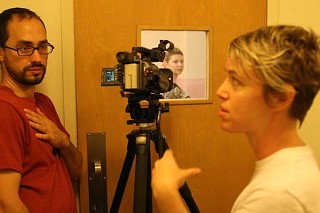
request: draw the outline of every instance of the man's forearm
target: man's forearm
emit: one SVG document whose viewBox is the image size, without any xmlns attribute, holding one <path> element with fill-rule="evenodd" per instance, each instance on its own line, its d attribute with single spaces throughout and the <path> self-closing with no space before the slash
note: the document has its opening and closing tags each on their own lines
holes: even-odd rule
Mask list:
<svg viewBox="0 0 320 213">
<path fill-rule="evenodd" d="M 26 206 L 21 202 L 18 203 L 20 204 L 16 203 L 15 203 L 11 205 L 4 205 L 0 204 L 0 213 L 30 213 L 30 212 Z"/>
<path fill-rule="evenodd" d="M 0 213 L 30 213 L 30 212 L 25 204 L 24 204 L 19 195 L 19 191 L 21 179 L 21 173 L 18 172 L 13 170 L 9 170 L 1 169 L 0 172 Z"/>
<path fill-rule="evenodd" d="M 61 153 L 64 160 L 66 164 L 67 168 L 69 172 L 70 177 L 72 181 L 76 181 L 79 177 L 81 175 L 82 167 L 82 156 L 78 149 L 74 146 L 72 142 L 69 139 L 69 143 L 68 146 L 67 146 L 60 148 Z"/>
</svg>

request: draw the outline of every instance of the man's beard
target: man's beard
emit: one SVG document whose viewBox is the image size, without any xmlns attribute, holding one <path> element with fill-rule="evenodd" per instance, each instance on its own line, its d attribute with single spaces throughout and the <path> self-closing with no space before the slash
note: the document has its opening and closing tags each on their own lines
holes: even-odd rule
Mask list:
<svg viewBox="0 0 320 213">
<path fill-rule="evenodd" d="M 7 59 L 4 62 L 8 73 L 15 81 L 23 85 L 37 85 L 41 83 L 45 75 L 46 71 L 46 66 L 40 63 L 35 62 L 28 66 L 24 67 L 22 71 L 17 70 L 11 67 Z M 26 74 L 30 68 L 34 68 L 35 67 L 41 67 L 43 72 L 43 73 L 38 75 L 32 76 L 35 78 L 29 79 L 26 78 Z"/>
</svg>

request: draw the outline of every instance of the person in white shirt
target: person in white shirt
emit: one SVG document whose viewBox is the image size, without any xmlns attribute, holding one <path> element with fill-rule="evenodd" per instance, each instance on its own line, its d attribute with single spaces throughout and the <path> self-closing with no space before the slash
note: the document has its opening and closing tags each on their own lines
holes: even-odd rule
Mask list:
<svg viewBox="0 0 320 213">
<path fill-rule="evenodd" d="M 245 133 L 257 159 L 255 171 L 250 182 L 237 199 L 232 208 L 231 213 L 282 213 L 286 212 L 295 213 L 303 212 L 314 213 L 320 212 L 320 170 L 311 149 L 298 135 L 297 128 L 301 125 L 320 87 L 320 44 L 319 37 L 311 30 L 307 30 L 298 26 L 278 25 L 265 27 L 242 35 L 234 39 L 228 47 L 225 69 L 226 77 L 223 83 L 217 91 L 217 95 L 221 101 L 220 109 L 218 113 L 221 120 L 221 128 L 227 132 L 236 133 Z M 175 160 L 171 150 L 167 150 L 162 158 L 156 162 L 153 170 L 151 183 L 154 197 L 159 207 L 162 212 L 189 212 L 179 194 L 179 188 L 184 184 L 186 180 L 200 173 L 200 168 L 180 169 Z"/>
</svg>

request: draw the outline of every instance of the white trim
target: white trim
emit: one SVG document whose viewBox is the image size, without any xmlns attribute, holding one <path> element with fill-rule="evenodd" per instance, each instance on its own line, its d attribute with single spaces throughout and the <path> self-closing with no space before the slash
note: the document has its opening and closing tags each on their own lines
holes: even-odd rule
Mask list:
<svg viewBox="0 0 320 213">
<path fill-rule="evenodd" d="M 63 105 L 64 117 L 64 123 L 65 127 L 71 135 L 71 139 L 77 146 L 77 130 L 76 107 L 75 68 L 74 45 L 74 15 L 73 0 L 62 0 L 61 3 L 61 38 L 62 56 L 63 78 L 63 99 L 64 107 Z"/>
</svg>

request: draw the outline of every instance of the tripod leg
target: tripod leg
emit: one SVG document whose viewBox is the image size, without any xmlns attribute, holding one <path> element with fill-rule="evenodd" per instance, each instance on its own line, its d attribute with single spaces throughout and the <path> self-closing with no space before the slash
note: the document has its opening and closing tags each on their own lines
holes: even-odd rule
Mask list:
<svg viewBox="0 0 320 213">
<path fill-rule="evenodd" d="M 128 134 L 127 137 L 128 139 L 127 152 L 120 176 L 117 185 L 115 193 L 110 210 L 110 213 L 116 213 L 118 212 L 125 189 L 133 162 L 135 155 L 135 139 L 133 131 L 132 133 Z"/>
<path fill-rule="evenodd" d="M 200 212 L 194 199 L 193 198 L 192 194 L 186 182 L 179 190 L 180 193 L 182 197 L 185 201 L 191 213 L 198 213 Z"/>
<path fill-rule="evenodd" d="M 151 178 L 150 153 L 150 133 L 147 131 L 138 131 L 136 137 L 136 168 L 135 175 L 134 198 L 134 213 L 141 213 L 152 212 L 152 205 L 151 188 L 150 184 Z"/>
<path fill-rule="evenodd" d="M 152 197 L 151 180 L 151 162 L 150 151 L 149 154 L 148 168 L 147 185 L 147 200 L 146 198 L 147 205 L 147 209 L 149 209 L 148 213 L 149 212 L 152 212 L 153 207 L 152 204 Z"/>
</svg>

